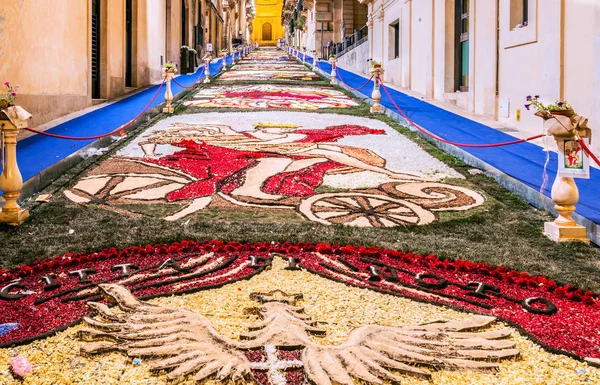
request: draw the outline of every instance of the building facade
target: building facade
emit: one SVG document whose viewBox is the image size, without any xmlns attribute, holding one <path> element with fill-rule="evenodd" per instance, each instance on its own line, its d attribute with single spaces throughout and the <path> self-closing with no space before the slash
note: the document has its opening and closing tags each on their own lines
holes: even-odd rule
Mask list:
<svg viewBox="0 0 600 385">
<path fill-rule="evenodd" d="M 337 53 L 340 66 L 364 74 L 368 73 L 368 58 L 381 62 L 385 70 L 384 81 L 442 105 L 491 118 L 525 132 L 538 133 L 542 131 L 542 121 L 524 107 L 527 95 L 539 95 L 542 102 L 568 101 L 579 114 L 590 118 L 590 124 L 598 136 L 600 129 L 595 122 L 600 122 L 600 1 L 591 0 L 311 0 L 286 0 L 282 15 L 288 41 L 293 46 L 317 51 L 322 58 Z M 592 141 L 592 147 L 600 152 L 600 141 Z"/>
<path fill-rule="evenodd" d="M 592 0 L 361 0 L 368 8 L 369 41 L 340 56 L 340 66 L 367 74 L 369 57 L 382 63 L 385 69 L 384 82 L 412 91 L 424 98 L 494 119 L 525 132 L 538 133 L 542 131 L 542 121 L 524 108 L 527 95 L 539 95 L 542 102 L 549 103 L 559 100 L 568 101 L 579 114 L 590 118 L 590 124 L 596 135 L 600 135 L 600 66 L 600 2 Z M 591 145 L 596 152 L 600 151 L 600 144 L 596 139 Z"/>
<path fill-rule="evenodd" d="M 231 52 L 236 46 L 251 43 L 251 36 L 253 29 L 253 21 L 256 14 L 256 10 L 254 0 L 223 0 L 223 11 L 225 22 L 225 30 L 223 34 L 223 48 L 227 49 Z"/>
<path fill-rule="evenodd" d="M 180 50 L 184 45 L 197 50 L 197 55 L 201 58 L 210 42 L 215 52 L 222 48 L 223 24 L 223 3 L 212 0 L 20 0 L 22 1 L 0 1 L 0 79 L 21 85 L 17 103 L 33 114 L 32 126 L 37 126 L 108 99 L 112 99 L 161 80 L 163 64 L 167 61 L 180 62 Z"/>
<path fill-rule="evenodd" d="M 256 0 L 256 16 L 253 22 L 252 40 L 260 45 L 275 45 L 278 40 L 284 37 L 284 30 L 282 24 L 282 12 L 284 1 L 282 0 Z"/>
<path fill-rule="evenodd" d="M 327 56 L 332 50 L 333 43 L 340 42 L 341 47 L 350 43 L 349 38 L 353 38 L 355 33 L 365 27 L 368 19 L 368 7 L 355 0 L 286 0 L 282 16 L 287 39 L 293 45 L 300 48 L 305 47 L 310 51 L 316 50 L 320 56 Z"/>
</svg>

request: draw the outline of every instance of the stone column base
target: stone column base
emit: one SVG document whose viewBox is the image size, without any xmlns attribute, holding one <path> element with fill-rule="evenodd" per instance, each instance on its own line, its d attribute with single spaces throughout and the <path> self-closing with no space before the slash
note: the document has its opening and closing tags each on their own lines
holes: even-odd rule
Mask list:
<svg viewBox="0 0 600 385">
<path fill-rule="evenodd" d="M 579 225 L 573 226 L 562 226 L 558 225 L 554 222 L 545 222 L 544 227 L 544 234 L 549 238 L 555 242 L 559 243 L 568 242 L 580 242 L 588 244 L 591 242 L 587 236 L 587 229 L 584 227 Z"/>
<path fill-rule="evenodd" d="M 168 107 L 164 107 L 163 109 L 163 113 L 174 113 L 174 107 L 172 106 Z"/>
<path fill-rule="evenodd" d="M 23 209 L 18 210 L 20 211 L 12 212 L 0 211 L 0 223 L 5 223 L 14 226 L 18 226 L 22 224 L 29 216 L 29 210 Z"/>
<path fill-rule="evenodd" d="M 373 113 L 383 113 L 383 109 L 381 105 L 375 105 L 371 107 L 370 112 Z"/>
</svg>

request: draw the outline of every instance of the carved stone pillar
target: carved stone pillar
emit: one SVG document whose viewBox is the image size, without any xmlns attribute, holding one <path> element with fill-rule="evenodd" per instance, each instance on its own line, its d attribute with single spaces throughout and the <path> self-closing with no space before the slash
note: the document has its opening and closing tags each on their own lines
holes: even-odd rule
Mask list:
<svg viewBox="0 0 600 385">
<path fill-rule="evenodd" d="M 20 207 L 17 201 L 20 195 L 23 184 L 22 177 L 17 162 L 16 150 L 17 140 L 17 135 L 22 128 L 27 127 L 28 121 L 32 117 L 29 113 L 20 107 L 14 106 L 0 111 L 0 134 L 2 141 L 0 145 L 2 149 L 0 153 L 3 168 L 0 177 L 0 190 L 4 191 L 3 196 L 6 202 L 0 213 L 0 223 L 4 223 L 15 226 L 22 224 L 29 216 L 29 211 Z"/>
</svg>

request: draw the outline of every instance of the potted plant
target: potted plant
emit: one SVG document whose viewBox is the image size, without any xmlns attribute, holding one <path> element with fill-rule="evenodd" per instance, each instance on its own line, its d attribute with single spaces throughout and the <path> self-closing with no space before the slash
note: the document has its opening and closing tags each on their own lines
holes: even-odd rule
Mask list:
<svg viewBox="0 0 600 385">
<path fill-rule="evenodd" d="M 370 63 L 370 67 L 373 69 L 380 68 L 382 67 L 382 64 L 376 61 L 371 58 L 366 61 Z"/>
<path fill-rule="evenodd" d="M 539 95 L 532 96 L 530 95 L 526 97 L 527 104 L 526 102 L 525 107 L 529 111 L 533 106 L 537 111 L 534 115 L 547 119 L 554 115 L 560 115 L 570 117 L 572 117 L 576 114 L 573 108 L 567 101 L 558 101 L 558 100 L 553 103 L 546 105 L 542 103 L 539 99 Z"/>
<path fill-rule="evenodd" d="M 164 66 L 165 73 L 170 74 L 168 73 L 173 74 L 177 73 L 177 64 L 173 62 L 169 61 L 165 63 Z"/>
<path fill-rule="evenodd" d="M 306 23 L 306 16 L 305 16 L 301 14 L 297 19 L 295 25 L 296 28 L 300 30 L 304 30 Z"/>
<path fill-rule="evenodd" d="M 7 91 L 3 93 L 0 93 L 0 110 L 6 108 L 10 106 L 13 106 L 17 96 L 17 89 L 21 86 L 17 85 L 14 88 L 8 81 L 4 83 L 4 85 L 7 89 Z"/>
</svg>

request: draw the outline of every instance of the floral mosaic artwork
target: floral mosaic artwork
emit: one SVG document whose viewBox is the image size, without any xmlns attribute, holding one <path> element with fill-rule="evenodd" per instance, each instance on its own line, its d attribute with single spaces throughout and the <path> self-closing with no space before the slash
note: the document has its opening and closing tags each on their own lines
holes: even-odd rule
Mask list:
<svg viewBox="0 0 600 385">
<path fill-rule="evenodd" d="M 163 384 L 180 376 L 191 385 L 195 377 L 213 379 L 218 370 L 233 374 L 235 370 L 260 384 L 304 384 L 306 374 L 317 384 L 327 383 L 323 376 L 378 384 L 378 377 L 407 384 L 505 384 L 596 383 L 600 380 L 600 370 L 593 367 L 600 355 L 595 343 L 600 337 L 600 306 L 596 295 L 570 286 L 562 286 L 547 278 L 479 263 L 448 260 L 371 247 L 332 244 L 238 243 L 184 241 L 167 245 L 134 246 L 123 250 L 107 249 L 96 253 L 68 254 L 0 272 L 0 325 L 10 325 L 0 337 L 0 384 L 22 383 L 7 367 L 16 354 L 32 366 L 33 373 L 25 378 L 24 384 L 82 382 L 87 384 L 150 383 Z M 210 351 L 193 358 L 193 351 L 171 345 L 214 329 L 211 337 L 237 359 L 222 361 L 223 355 L 209 356 Z M 197 331 L 189 338 L 174 328 L 183 321 L 165 322 L 166 318 L 186 318 Z M 396 363 L 375 354 L 385 348 Z M 383 365 L 385 372 L 369 363 L 368 357 Z M 200 370 L 202 360 L 210 360 L 210 369 Z M 339 363 L 318 369 L 323 360 Z M 341 364 L 349 377 L 338 370 L 328 370 Z M 464 347 L 456 351 L 448 350 L 453 343 Z M 132 341 L 121 349 L 114 349 L 126 340 Z M 115 299 L 121 310 L 111 307 Z M 445 344 L 436 338 L 450 338 Z M 135 322 L 126 329 L 123 323 Z"/>
<path fill-rule="evenodd" d="M 289 71 L 267 70 L 253 71 L 239 70 L 235 70 L 226 72 L 219 77 L 219 81 L 316 81 L 321 80 L 320 76 L 313 72 L 303 71 Z"/>
<path fill-rule="evenodd" d="M 199 90 L 190 100 L 184 102 L 185 106 L 207 108 L 231 108 L 254 109 L 285 108 L 295 110 L 314 110 L 326 108 L 347 108 L 359 105 L 342 92 L 328 87 L 262 84 L 260 85 L 233 85 L 213 86 Z"/>
<path fill-rule="evenodd" d="M 246 57 L 248 58 L 238 61 L 238 65 L 275 65 L 288 64 L 297 63 L 296 59 L 292 57 L 288 58 L 289 57 L 281 58 L 272 58 L 264 57 L 260 58 L 258 57 L 254 58 L 250 58 Z"/>
<path fill-rule="evenodd" d="M 204 209 L 258 210 L 295 212 L 303 218 L 326 225 L 337 224 L 365 227 L 389 227 L 405 225 L 424 225 L 437 221 L 437 213 L 444 211 L 465 211 L 481 205 L 485 199 L 479 192 L 441 181 L 446 178 L 461 179 L 461 175 L 428 154 L 415 144 L 381 121 L 359 117 L 345 117 L 345 124 L 340 125 L 338 115 L 324 114 L 267 112 L 263 113 L 218 113 L 183 115 L 163 120 L 89 173 L 64 193 L 75 203 L 92 204 L 127 215 L 139 215 L 143 207 L 162 206 L 170 209 L 163 219 L 178 220 Z"/>
<path fill-rule="evenodd" d="M 305 71 L 306 69 L 305 65 L 297 64 L 285 63 L 269 64 L 261 63 L 263 64 L 243 64 L 240 62 L 233 67 L 232 70 L 237 71 Z"/>
</svg>

